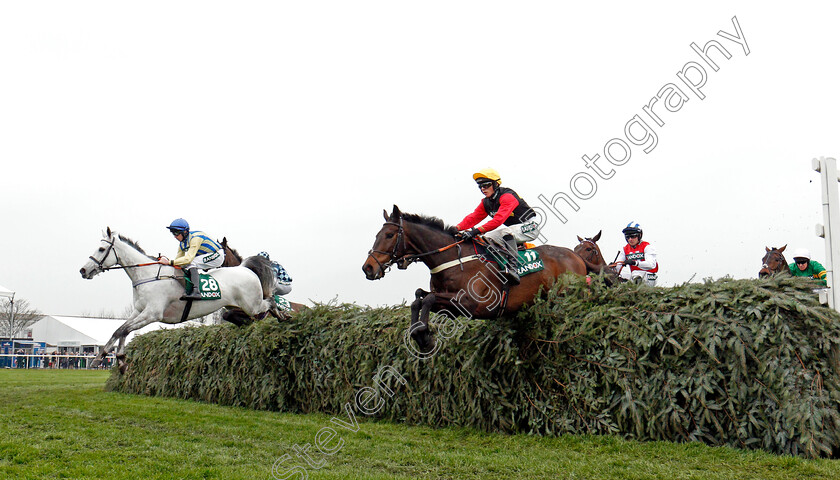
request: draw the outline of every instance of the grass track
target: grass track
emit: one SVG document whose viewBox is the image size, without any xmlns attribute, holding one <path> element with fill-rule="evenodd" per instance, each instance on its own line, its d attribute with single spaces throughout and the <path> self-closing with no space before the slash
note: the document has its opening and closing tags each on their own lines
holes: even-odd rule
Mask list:
<svg viewBox="0 0 840 480">
<path fill-rule="evenodd" d="M 640 443 L 612 437 L 566 436 L 557 438 L 487 434 L 467 429 L 440 429 L 361 421 L 358 432 L 353 433 L 331 423 L 328 415 L 298 415 L 256 411 L 194 402 L 103 392 L 107 371 L 44 371 L 0 370 L 0 479 L 272 479 L 271 466 L 286 453 L 291 457 L 276 469 L 277 478 L 304 478 L 293 471 L 305 471 L 310 479 L 502 479 L 513 478 L 624 479 L 723 479 L 840 478 L 840 460 L 809 460 L 776 456 L 761 452 L 708 447 L 700 444 Z M 339 435 L 325 445 L 340 449 L 331 457 L 310 449 L 312 462 L 323 462 L 323 468 L 315 469 L 296 456 L 294 447 L 314 443 L 317 433 L 325 427 L 333 427 Z"/>
</svg>

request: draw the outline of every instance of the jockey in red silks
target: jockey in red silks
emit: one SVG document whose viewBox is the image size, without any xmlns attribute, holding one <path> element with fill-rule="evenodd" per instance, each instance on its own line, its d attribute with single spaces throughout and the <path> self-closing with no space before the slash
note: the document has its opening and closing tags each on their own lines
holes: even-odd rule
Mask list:
<svg viewBox="0 0 840 480">
<path fill-rule="evenodd" d="M 634 280 L 638 278 L 651 286 L 655 286 L 657 279 L 657 274 L 659 267 L 656 252 L 653 246 L 647 242 L 642 240 L 643 231 L 638 223 L 635 224 L 631 221 L 622 231 L 628 243 L 623 248 L 619 253 L 617 260 L 608 266 L 615 268 L 619 264 L 623 265 L 618 269 L 621 273 L 625 266 L 629 267 L 629 275 L 621 275 Z"/>
<path fill-rule="evenodd" d="M 515 259 L 516 257 L 517 245 L 537 238 L 540 226 L 536 221 L 536 214 L 520 196 L 512 189 L 505 187 L 501 187 L 501 177 L 495 170 L 488 168 L 475 173 L 473 177 L 480 189 L 484 197 L 474 212 L 466 216 L 457 226 L 459 236 L 468 239 L 480 234 L 500 245 L 505 245 Z M 502 271 L 511 281 L 515 286 L 521 282 L 515 265 L 511 266 L 509 262 Z M 492 218 L 478 228 L 474 227 L 488 216 Z"/>
</svg>

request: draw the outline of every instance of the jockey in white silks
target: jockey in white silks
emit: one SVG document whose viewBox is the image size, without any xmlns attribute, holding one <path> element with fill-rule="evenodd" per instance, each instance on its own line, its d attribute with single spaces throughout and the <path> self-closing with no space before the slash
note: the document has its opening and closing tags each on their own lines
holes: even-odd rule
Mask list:
<svg viewBox="0 0 840 480">
<path fill-rule="evenodd" d="M 658 276 L 659 265 L 656 252 L 653 246 L 647 242 L 642 240 L 643 231 L 638 223 L 635 224 L 631 221 L 622 231 L 628 243 L 624 246 L 615 262 L 608 266 L 615 268 L 619 264 L 623 265 L 618 269 L 622 277 L 634 280 L 638 278 L 642 281 L 651 286 L 655 286 Z M 630 268 L 628 273 L 623 270 L 624 265 Z"/>
<path fill-rule="evenodd" d="M 192 282 L 192 289 L 180 300 L 200 300 L 199 279 L 200 269 L 208 269 L 221 267 L 225 257 L 223 248 L 202 231 L 191 231 L 188 222 L 182 218 L 178 218 L 167 227 L 173 235 L 179 242 L 179 248 L 173 261 L 164 256 L 157 260 L 160 264 L 181 267 Z"/>
<path fill-rule="evenodd" d="M 457 226 L 459 236 L 466 240 L 482 233 L 486 239 L 492 240 L 501 245 L 506 245 L 514 259 L 517 255 L 517 245 L 529 241 L 535 240 L 539 234 L 540 226 L 536 221 L 536 214 L 520 196 L 512 189 L 500 186 L 502 182 L 499 174 L 493 169 L 487 168 L 472 175 L 478 185 L 484 197 L 474 212 L 466 216 Z M 514 285 L 518 285 L 520 281 L 516 266 L 505 264 L 503 272 Z M 475 226 L 486 217 L 492 217 L 489 221 L 476 228 Z"/>
</svg>

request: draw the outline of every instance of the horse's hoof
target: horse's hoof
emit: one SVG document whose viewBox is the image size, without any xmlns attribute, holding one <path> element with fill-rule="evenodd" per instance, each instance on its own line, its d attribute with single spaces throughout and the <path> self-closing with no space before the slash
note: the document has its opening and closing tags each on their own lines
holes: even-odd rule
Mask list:
<svg viewBox="0 0 840 480">
<path fill-rule="evenodd" d="M 91 362 L 89 368 L 98 368 L 102 363 L 104 359 L 101 355 L 97 355 Z"/>
<path fill-rule="evenodd" d="M 435 346 L 434 338 L 424 324 L 416 330 L 411 330 L 411 336 L 417 345 L 420 352 L 424 354 L 428 354 L 434 350 Z"/>
<path fill-rule="evenodd" d="M 418 347 L 423 354 L 429 354 L 435 350 L 435 343 L 433 337 L 430 335 L 421 336 L 421 338 L 417 339 Z"/>
<path fill-rule="evenodd" d="M 421 334 L 428 331 L 427 325 L 422 322 L 417 321 L 412 323 L 409 330 L 413 336 Z"/>
</svg>

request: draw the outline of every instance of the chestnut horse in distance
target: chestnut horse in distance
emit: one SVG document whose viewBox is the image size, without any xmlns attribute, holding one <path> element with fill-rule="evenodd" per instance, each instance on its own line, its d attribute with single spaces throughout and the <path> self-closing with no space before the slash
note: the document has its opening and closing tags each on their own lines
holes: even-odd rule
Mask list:
<svg viewBox="0 0 840 480">
<path fill-rule="evenodd" d="M 789 264 L 787 262 L 783 254 L 786 248 L 786 245 L 780 248 L 775 248 L 765 247 L 766 253 L 762 259 L 762 267 L 758 274 L 760 278 L 765 278 L 780 273 L 785 273 L 790 274 Z"/>
</svg>

